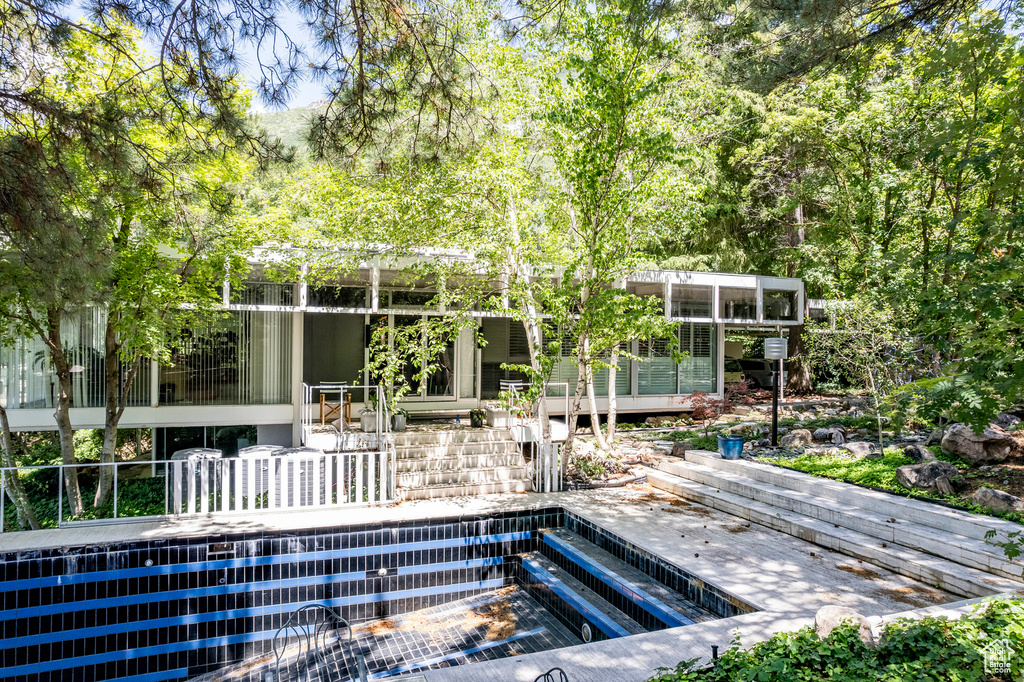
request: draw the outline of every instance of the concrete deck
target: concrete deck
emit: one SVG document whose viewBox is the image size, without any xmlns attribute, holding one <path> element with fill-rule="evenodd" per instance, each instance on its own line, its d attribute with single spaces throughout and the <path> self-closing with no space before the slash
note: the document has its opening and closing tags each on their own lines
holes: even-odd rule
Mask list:
<svg viewBox="0 0 1024 682">
<path fill-rule="evenodd" d="M 107 544 L 159 538 L 298 529 L 485 513 L 502 510 L 561 505 L 756 606 L 762 611 L 729 619 L 468 666 L 419 672 L 428 682 L 477 679 L 530 680 L 556 664 L 566 669 L 572 680 L 645 681 L 657 666 L 672 666 L 686 658 L 709 656 L 712 643 L 726 649 L 737 627 L 745 643 L 753 643 L 776 631 L 794 629 L 811 622 L 817 609 L 826 604 L 847 605 L 868 616 L 889 614 L 956 601 L 949 593 L 799 539 L 645 486 L 548 494 L 514 494 L 409 502 L 383 507 L 369 507 L 313 512 L 299 511 L 267 515 L 223 515 L 158 522 L 106 524 L 0 535 L 0 552 L 19 552 L 53 547 Z"/>
</svg>

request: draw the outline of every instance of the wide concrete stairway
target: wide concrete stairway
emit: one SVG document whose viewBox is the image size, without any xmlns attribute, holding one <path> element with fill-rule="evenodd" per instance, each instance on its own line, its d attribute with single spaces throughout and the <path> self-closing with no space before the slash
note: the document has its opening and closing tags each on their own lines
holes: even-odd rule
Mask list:
<svg viewBox="0 0 1024 682">
<path fill-rule="evenodd" d="M 395 434 L 397 457 L 397 481 L 400 499 L 410 500 L 509 492 L 528 492 L 531 488 L 527 466 L 510 431 L 502 429 L 464 428 L 466 429 L 428 432 L 407 432 Z"/>
<path fill-rule="evenodd" d="M 728 460 L 708 451 L 687 451 L 685 460 L 665 460 L 647 478 L 654 487 L 877 565 L 965 597 L 980 597 L 1002 592 L 1024 591 L 1021 561 L 1008 561 L 1000 548 L 986 542 L 986 532 L 995 531 L 1000 540 L 1022 527 L 1010 522 L 830 480 L 761 463 L 744 460 Z"/>
</svg>

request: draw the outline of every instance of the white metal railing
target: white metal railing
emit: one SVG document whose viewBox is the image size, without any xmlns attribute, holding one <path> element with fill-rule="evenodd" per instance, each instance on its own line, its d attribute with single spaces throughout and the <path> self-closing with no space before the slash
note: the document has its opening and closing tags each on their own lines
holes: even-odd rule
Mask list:
<svg viewBox="0 0 1024 682">
<path fill-rule="evenodd" d="M 170 462 L 166 509 L 173 515 L 231 512 L 257 512 L 334 507 L 355 504 L 371 504 L 390 501 L 393 497 L 391 453 L 386 450 L 372 452 L 326 453 L 299 453 L 275 456 L 180 460 Z"/>
<path fill-rule="evenodd" d="M 389 502 L 395 499 L 395 449 L 391 439 L 386 439 L 380 450 L 337 453 L 300 452 L 274 456 L 213 458 L 195 458 L 183 460 L 86 463 L 17 467 L 0 467 L 0 534 L 6 530 L 8 516 L 14 516 L 7 489 L 12 476 L 17 477 L 28 492 L 33 511 L 43 527 L 63 527 L 74 524 L 160 518 L 170 516 L 232 512 L 257 513 L 301 509 L 314 509 Z M 66 481 L 69 470 L 76 472 L 86 513 L 80 519 L 72 516 Z M 109 500 L 98 509 L 91 506 L 99 473 L 104 468 L 113 470 Z M 41 498 L 38 490 L 51 490 Z"/>
<path fill-rule="evenodd" d="M 537 419 L 537 432 L 530 437 L 533 447 L 533 483 L 535 492 L 556 492 L 562 490 L 562 456 L 564 449 L 561 443 L 543 442 L 543 426 Z M 528 429 L 533 427 L 533 419 L 527 420 L 524 407 L 520 403 L 520 392 L 531 384 L 527 382 L 511 381 L 501 381 L 502 392 L 506 394 L 509 408 L 509 426 L 513 431 L 517 428 L 521 430 L 521 437 L 516 438 L 521 457 Z M 567 382 L 545 383 L 542 394 L 530 407 L 530 412 L 534 411 L 537 402 L 548 399 L 548 390 L 553 387 L 565 387 L 565 416 L 568 421 L 569 405 L 569 386 Z"/>
</svg>

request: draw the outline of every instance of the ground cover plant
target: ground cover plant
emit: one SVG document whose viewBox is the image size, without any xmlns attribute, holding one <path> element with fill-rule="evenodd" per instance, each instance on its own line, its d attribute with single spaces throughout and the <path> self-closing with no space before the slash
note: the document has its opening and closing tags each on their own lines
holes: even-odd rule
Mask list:
<svg viewBox="0 0 1024 682">
<path fill-rule="evenodd" d="M 780 633 L 747 649 L 740 649 L 736 642 L 710 666 L 698 667 L 696 660 L 682 661 L 675 670 L 661 668 L 649 682 L 793 682 L 827 680 L 850 682 L 901 682 L 905 681 L 966 682 L 999 682 L 1022 679 L 1022 659 L 1011 656 L 1007 674 L 987 674 L 983 648 L 997 640 L 1006 640 L 1013 651 L 1020 651 L 1024 645 L 1024 599 L 992 599 L 974 607 L 970 615 L 957 619 L 930 617 L 919 620 L 901 619 L 887 625 L 878 644 L 872 647 L 862 642 L 855 625 L 845 623 L 821 640 L 810 625 L 796 632 Z"/>
<path fill-rule="evenodd" d="M 939 493 L 908 489 L 899 484 L 896 478 L 896 468 L 914 463 L 912 459 L 904 455 L 899 447 L 886 448 L 880 458 L 860 458 L 842 454 L 824 454 L 809 452 L 789 458 L 780 459 L 767 457 L 759 458 L 762 462 L 782 466 L 825 478 L 888 490 L 894 493 L 933 499 L 964 508 L 972 512 L 1002 518 L 1019 523 L 1024 523 L 1024 514 L 1017 512 L 1003 512 L 980 506 L 965 499 L 970 493 L 981 487 L 996 487 L 1006 490 L 1012 477 L 1014 488 L 1011 492 L 1020 493 L 1015 486 L 1024 486 L 1024 468 L 1015 466 L 1009 474 L 1005 465 L 984 471 L 970 467 L 968 463 L 956 456 L 945 453 L 937 445 L 929 448 L 939 460 L 947 461 L 957 467 L 963 480 L 959 481 L 960 491 L 955 495 L 943 495 Z"/>
</svg>

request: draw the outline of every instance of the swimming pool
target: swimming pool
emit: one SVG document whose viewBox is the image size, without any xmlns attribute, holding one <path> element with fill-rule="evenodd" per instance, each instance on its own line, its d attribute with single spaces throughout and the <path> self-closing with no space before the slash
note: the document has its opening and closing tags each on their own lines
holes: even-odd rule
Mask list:
<svg viewBox="0 0 1024 682">
<path fill-rule="evenodd" d="M 374 677 L 383 677 L 428 666 L 451 665 L 617 637 L 754 611 L 750 605 L 570 511 L 555 506 L 492 514 L 320 529 L 298 532 L 246 533 L 38 551 L 3 555 L 0 617 L 3 678 L 27 682 L 56 679 L 159 681 L 205 677 L 260 678 L 258 659 L 273 655 L 272 638 L 291 613 L 306 603 L 328 604 L 353 624 L 353 635 Z M 345 680 L 342 660 L 336 677 Z"/>
</svg>

